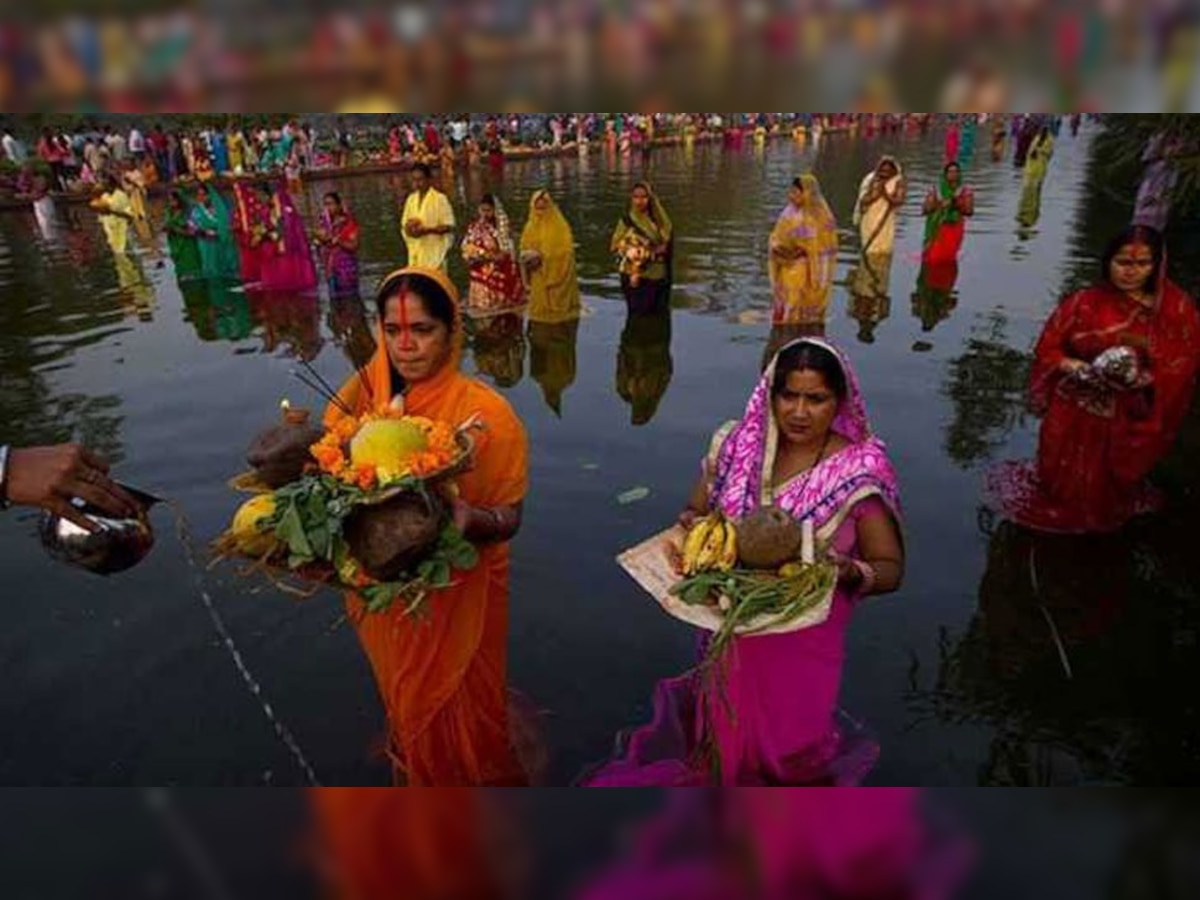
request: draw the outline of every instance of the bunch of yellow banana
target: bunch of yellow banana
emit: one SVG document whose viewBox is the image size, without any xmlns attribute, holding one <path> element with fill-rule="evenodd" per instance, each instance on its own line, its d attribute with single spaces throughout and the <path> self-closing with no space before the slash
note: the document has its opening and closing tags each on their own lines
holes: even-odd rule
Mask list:
<svg viewBox="0 0 1200 900">
<path fill-rule="evenodd" d="M 729 571 L 734 567 L 738 559 L 735 527 L 719 513 L 713 513 L 696 521 L 685 538 L 682 550 L 683 575 L 689 576 L 708 571 Z"/>
</svg>

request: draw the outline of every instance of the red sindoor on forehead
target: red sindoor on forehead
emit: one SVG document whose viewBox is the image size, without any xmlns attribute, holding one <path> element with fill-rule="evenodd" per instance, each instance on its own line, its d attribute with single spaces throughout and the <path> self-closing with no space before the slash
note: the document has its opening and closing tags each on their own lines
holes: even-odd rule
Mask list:
<svg viewBox="0 0 1200 900">
<path fill-rule="evenodd" d="M 411 292 L 400 295 L 400 309 L 401 325 L 402 331 L 408 331 L 408 326 L 407 305 L 406 301 L 410 298 L 414 296 Z"/>
</svg>

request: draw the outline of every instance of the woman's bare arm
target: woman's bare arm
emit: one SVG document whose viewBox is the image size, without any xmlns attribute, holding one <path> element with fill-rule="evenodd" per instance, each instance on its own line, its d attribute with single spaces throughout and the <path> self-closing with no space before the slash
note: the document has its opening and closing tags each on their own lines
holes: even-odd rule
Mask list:
<svg viewBox="0 0 1200 900">
<path fill-rule="evenodd" d="M 879 512 L 859 518 L 856 526 L 858 547 L 861 561 L 874 570 L 874 578 L 867 594 L 884 594 L 896 591 L 903 581 L 905 565 L 903 546 L 896 523 L 890 514 Z M 863 574 L 851 561 L 842 561 L 839 580 L 854 587 L 861 585 Z"/>
</svg>

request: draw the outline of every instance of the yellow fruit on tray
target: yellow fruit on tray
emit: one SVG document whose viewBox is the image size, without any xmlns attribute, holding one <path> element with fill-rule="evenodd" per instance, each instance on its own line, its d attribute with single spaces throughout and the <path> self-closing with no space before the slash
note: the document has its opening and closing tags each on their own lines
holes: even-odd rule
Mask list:
<svg viewBox="0 0 1200 900">
<path fill-rule="evenodd" d="M 796 562 L 789 562 L 780 567 L 778 574 L 780 578 L 793 578 L 797 577 L 803 572 L 805 567 L 801 564 Z"/>
<path fill-rule="evenodd" d="M 350 444 L 351 463 L 354 467 L 369 466 L 381 470 L 396 472 L 402 471 L 406 462 L 412 457 L 425 451 L 428 445 L 427 433 L 418 424 L 400 419 L 380 419 L 365 423 L 355 435 Z"/>
<path fill-rule="evenodd" d="M 249 556 L 260 557 L 266 555 L 279 544 L 272 532 L 260 530 L 259 525 L 275 513 L 275 500 L 273 494 L 263 494 L 254 497 L 242 505 L 235 514 L 231 529 L 234 540 L 239 551 Z"/>
</svg>

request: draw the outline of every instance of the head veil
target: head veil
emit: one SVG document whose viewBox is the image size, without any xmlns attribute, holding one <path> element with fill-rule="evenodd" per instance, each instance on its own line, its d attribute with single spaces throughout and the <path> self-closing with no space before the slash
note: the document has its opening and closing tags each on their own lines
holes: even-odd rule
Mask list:
<svg viewBox="0 0 1200 900">
<path fill-rule="evenodd" d="M 382 279 L 376 299 L 386 297 L 398 280 L 407 275 L 420 275 L 435 281 L 445 292 L 453 305 L 452 346 L 450 358 L 430 379 L 413 385 L 405 392 L 406 406 L 418 408 L 434 399 L 459 377 L 464 343 L 464 330 L 459 292 L 447 275 L 439 269 L 411 266 L 395 270 Z M 367 365 L 344 383 L 338 395 L 357 416 L 371 410 L 382 410 L 388 407 L 393 397 L 393 370 L 384 338 L 382 315 L 375 329 L 376 349 Z M 326 414 L 326 427 L 343 416 L 336 406 L 331 405 Z"/>
<path fill-rule="evenodd" d="M 753 391 L 741 420 L 721 430 L 714 440 L 714 453 L 710 458 L 712 481 L 709 500 L 729 518 L 744 518 L 760 505 L 776 505 L 797 519 L 811 518 L 820 538 L 828 540 L 857 501 L 877 495 L 900 522 L 900 506 L 897 479 L 882 442 L 872 433 L 858 377 L 844 354 L 832 344 L 816 338 L 802 338 L 784 345 L 771 361 Z M 805 343 L 826 349 L 836 357 L 846 378 L 847 396 L 841 403 L 831 428 L 849 444 L 818 463 L 813 469 L 774 489 L 771 484 L 779 436 L 772 409 L 772 388 L 779 357 L 789 349 Z"/>
</svg>

